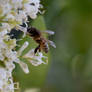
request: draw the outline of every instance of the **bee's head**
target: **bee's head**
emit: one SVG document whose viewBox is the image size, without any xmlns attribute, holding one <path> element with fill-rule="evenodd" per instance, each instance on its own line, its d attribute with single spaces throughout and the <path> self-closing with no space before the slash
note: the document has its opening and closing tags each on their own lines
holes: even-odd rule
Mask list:
<svg viewBox="0 0 92 92">
<path fill-rule="evenodd" d="M 29 35 L 34 37 L 35 36 L 40 36 L 41 35 L 40 31 L 33 27 L 29 27 L 28 26 L 27 31 L 29 34 Z"/>
</svg>

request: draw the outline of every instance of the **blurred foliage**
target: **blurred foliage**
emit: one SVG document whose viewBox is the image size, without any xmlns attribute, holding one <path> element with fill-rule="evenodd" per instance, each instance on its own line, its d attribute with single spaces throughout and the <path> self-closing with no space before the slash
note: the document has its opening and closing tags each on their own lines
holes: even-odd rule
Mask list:
<svg viewBox="0 0 92 92">
<path fill-rule="evenodd" d="M 52 60 L 48 74 L 48 75 L 45 86 L 44 87 L 42 90 L 42 92 L 92 92 L 92 57 L 91 59 L 92 51 L 92 1 L 90 0 L 43 0 L 44 3 L 43 3 L 46 9 L 46 11 L 45 15 L 44 15 L 47 27 L 47 29 L 50 29 L 55 31 L 56 32 L 55 36 L 49 38 L 55 41 L 57 48 L 55 49 L 51 49 Z"/>
</svg>

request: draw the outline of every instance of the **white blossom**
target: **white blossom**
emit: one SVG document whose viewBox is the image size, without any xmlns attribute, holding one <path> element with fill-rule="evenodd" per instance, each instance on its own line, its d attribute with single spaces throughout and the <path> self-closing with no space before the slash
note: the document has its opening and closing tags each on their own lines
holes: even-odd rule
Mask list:
<svg viewBox="0 0 92 92">
<path fill-rule="evenodd" d="M 29 70 L 27 64 L 26 64 L 23 62 L 19 62 L 20 67 L 22 68 L 25 73 L 29 73 Z"/>
<path fill-rule="evenodd" d="M 18 24 L 22 24 L 23 21 L 27 21 L 27 17 L 28 15 L 33 19 L 35 19 L 37 16 L 38 11 L 39 13 L 39 9 L 41 5 L 40 4 L 40 0 L 0 0 L 0 21 L 3 23 L 7 23 L 12 26 L 10 27 L 12 28 Z"/>
<path fill-rule="evenodd" d="M 30 18 L 35 19 L 37 17 L 37 13 L 40 12 L 39 8 L 41 7 L 40 2 L 40 0 L 0 0 L 0 62 L 3 63 L 4 66 L 0 66 L 0 92 L 14 92 L 14 88 L 15 89 L 19 88 L 18 83 L 16 83 L 13 82 L 12 71 L 16 68 L 15 63 L 19 64 L 21 68 L 22 68 L 25 73 L 29 73 L 29 71 L 28 67 L 26 63 L 20 60 L 20 57 L 23 58 L 27 59 L 32 65 L 37 66 L 43 63 L 44 64 L 48 63 L 47 62 L 47 57 L 43 56 L 44 55 L 40 52 L 36 54 L 34 54 L 34 49 L 31 50 L 23 56 L 22 55 L 23 51 L 28 47 L 29 44 L 26 40 L 24 43 L 17 52 L 15 49 L 17 45 L 17 40 L 15 39 L 11 39 L 10 35 L 7 34 L 10 33 L 12 28 L 14 28 L 22 30 L 24 32 L 24 36 L 26 35 L 27 27 L 28 26 L 26 22 L 28 22 L 28 20 L 27 16 L 30 16 Z M 23 22 L 24 24 L 25 22 L 26 26 L 25 28 L 20 26 Z M 17 84 L 18 86 L 17 88 L 15 88 L 14 84 L 15 85 Z M 46 61 L 46 62 L 42 60 L 45 59 Z"/>
<path fill-rule="evenodd" d="M 44 55 L 40 52 L 36 54 L 34 54 L 34 49 L 31 50 L 26 54 L 23 56 L 24 58 L 28 59 L 31 64 L 35 66 L 37 66 L 43 63 L 43 64 L 47 64 L 48 62 L 48 58 L 46 56 L 42 56 Z M 43 60 L 44 58 L 45 60 L 46 61 Z"/>
<path fill-rule="evenodd" d="M 12 75 L 11 72 L 4 68 L 0 68 L 0 92 L 14 92 L 14 84 L 12 79 Z M 10 73 L 10 74 L 9 75 L 9 73 Z"/>
<path fill-rule="evenodd" d="M 26 49 L 29 44 L 27 41 L 25 42 L 24 43 L 20 49 L 19 48 L 18 54 L 21 55 L 21 53 L 22 53 L 24 49 Z"/>
</svg>

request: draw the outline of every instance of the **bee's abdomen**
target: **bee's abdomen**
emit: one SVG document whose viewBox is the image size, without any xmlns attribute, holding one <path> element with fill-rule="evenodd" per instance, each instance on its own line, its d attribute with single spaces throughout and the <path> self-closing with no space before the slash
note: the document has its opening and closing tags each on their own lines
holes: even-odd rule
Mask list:
<svg viewBox="0 0 92 92">
<path fill-rule="evenodd" d="M 40 37 L 37 37 L 33 39 L 39 44 L 43 44 L 41 45 L 45 44 L 45 40 L 44 39 Z"/>
<path fill-rule="evenodd" d="M 38 40 L 34 40 L 39 44 L 41 44 L 42 41 L 40 39 L 36 39 Z"/>
<path fill-rule="evenodd" d="M 46 42 L 43 46 L 43 51 L 46 53 L 48 53 L 49 49 L 48 44 Z"/>
</svg>

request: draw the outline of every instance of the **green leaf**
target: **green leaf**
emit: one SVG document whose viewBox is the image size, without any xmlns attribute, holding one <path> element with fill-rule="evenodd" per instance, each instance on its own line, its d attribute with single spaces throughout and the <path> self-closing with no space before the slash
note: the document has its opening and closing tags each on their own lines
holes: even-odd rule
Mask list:
<svg viewBox="0 0 92 92">
<path fill-rule="evenodd" d="M 1 26 L 2 26 L 1 22 L 0 25 Z"/>
<path fill-rule="evenodd" d="M 40 30 L 46 30 L 46 27 L 44 19 L 42 16 L 37 16 L 39 17 L 35 20 L 34 21 L 32 24 L 32 26 L 33 26 Z"/>
</svg>

